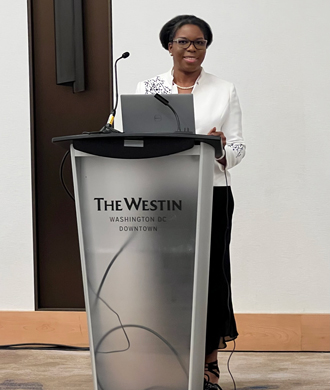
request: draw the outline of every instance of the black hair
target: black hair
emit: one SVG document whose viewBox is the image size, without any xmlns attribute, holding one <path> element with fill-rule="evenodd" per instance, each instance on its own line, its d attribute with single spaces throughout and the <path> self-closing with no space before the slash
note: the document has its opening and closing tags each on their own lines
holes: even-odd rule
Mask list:
<svg viewBox="0 0 330 390">
<path fill-rule="evenodd" d="M 159 35 L 160 40 L 163 47 L 168 51 L 168 45 L 173 39 L 178 29 L 187 24 L 190 24 L 198 26 L 204 34 L 204 37 L 207 41 L 207 47 L 212 43 L 213 37 L 212 31 L 208 23 L 201 19 L 193 15 L 180 15 L 175 17 L 166 23 L 162 28 Z"/>
</svg>

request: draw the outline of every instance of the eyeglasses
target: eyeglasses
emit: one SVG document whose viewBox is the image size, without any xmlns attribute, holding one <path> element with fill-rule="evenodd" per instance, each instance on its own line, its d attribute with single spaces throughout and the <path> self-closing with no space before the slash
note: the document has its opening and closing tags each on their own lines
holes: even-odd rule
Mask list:
<svg viewBox="0 0 330 390">
<path fill-rule="evenodd" d="M 207 44 L 207 40 L 203 39 L 199 39 L 194 41 L 189 40 L 185 38 L 178 38 L 172 41 L 173 42 L 177 43 L 178 47 L 182 48 L 183 49 L 188 49 L 193 43 L 193 45 L 197 50 L 201 50 L 205 49 Z"/>
</svg>

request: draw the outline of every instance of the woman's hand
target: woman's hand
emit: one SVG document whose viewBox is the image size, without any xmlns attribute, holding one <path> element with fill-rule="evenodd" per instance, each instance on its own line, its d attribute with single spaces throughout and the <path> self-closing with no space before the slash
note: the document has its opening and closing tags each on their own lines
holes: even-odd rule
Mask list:
<svg viewBox="0 0 330 390">
<path fill-rule="evenodd" d="M 219 136 L 221 139 L 223 148 L 225 147 L 226 143 L 226 138 L 223 132 L 218 132 L 216 131 L 216 127 L 214 127 L 209 131 L 208 135 Z M 226 167 L 226 157 L 221 158 L 223 159 L 217 160 L 222 166 Z"/>
<path fill-rule="evenodd" d="M 221 137 L 223 148 L 226 144 L 226 138 L 223 132 L 219 131 L 221 132 L 216 131 L 216 127 L 213 127 L 209 132 L 207 135 L 212 135 Z"/>
</svg>

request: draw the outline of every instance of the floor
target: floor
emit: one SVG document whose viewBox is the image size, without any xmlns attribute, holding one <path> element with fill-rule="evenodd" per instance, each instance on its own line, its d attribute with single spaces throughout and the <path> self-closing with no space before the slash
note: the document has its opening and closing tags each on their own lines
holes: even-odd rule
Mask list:
<svg viewBox="0 0 330 390">
<path fill-rule="evenodd" d="M 230 368 L 236 382 L 237 390 L 267 390 L 276 389 L 289 390 L 293 389 L 306 390 L 330 390 L 330 353 L 275 353 L 235 352 L 230 361 Z M 89 352 L 45 351 L 26 350 L 14 351 L 8 351 L 0 350 L 0 390 L 79 390 L 93 390 Z M 229 352 L 220 352 L 219 357 L 219 363 L 221 371 L 221 378 L 220 383 L 223 390 L 235 389 L 226 368 Z"/>
</svg>

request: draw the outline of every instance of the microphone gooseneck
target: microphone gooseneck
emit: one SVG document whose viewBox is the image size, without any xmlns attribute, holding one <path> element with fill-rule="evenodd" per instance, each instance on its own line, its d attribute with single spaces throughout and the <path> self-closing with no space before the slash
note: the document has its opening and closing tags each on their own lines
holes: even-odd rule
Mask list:
<svg viewBox="0 0 330 390">
<path fill-rule="evenodd" d="M 128 52 L 124 52 L 115 62 L 114 69 L 115 67 L 115 82 L 116 96 L 115 105 L 112 111 L 109 119 L 108 122 L 112 127 L 114 119 L 114 118 L 116 114 L 116 110 L 118 105 L 118 83 L 117 68 L 117 64 L 119 60 L 128 58 L 130 55 L 130 53 Z"/>
<path fill-rule="evenodd" d="M 163 104 L 165 105 L 173 112 L 177 122 L 177 131 L 180 132 L 182 131 L 179 117 L 177 113 L 174 109 L 170 104 L 169 101 L 162 96 L 157 93 L 154 96 L 155 98 Z"/>
<path fill-rule="evenodd" d="M 131 53 L 127 52 L 124 52 L 115 62 L 115 80 L 116 96 L 115 105 L 113 109 L 105 126 L 102 127 L 101 130 L 94 132 L 84 132 L 84 134 L 99 134 L 116 133 L 120 133 L 120 131 L 113 129 L 113 125 L 114 119 L 115 116 L 118 103 L 118 88 L 117 67 L 117 62 L 121 59 L 125 59 L 129 57 Z"/>
</svg>

